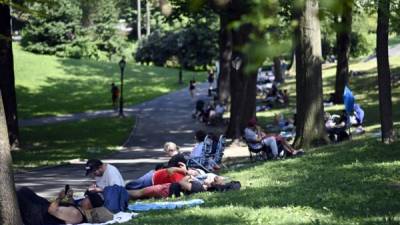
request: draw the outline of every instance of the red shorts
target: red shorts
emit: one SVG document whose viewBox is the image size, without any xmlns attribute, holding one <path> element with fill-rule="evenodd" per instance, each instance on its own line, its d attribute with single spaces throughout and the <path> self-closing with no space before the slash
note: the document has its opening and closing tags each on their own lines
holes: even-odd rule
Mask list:
<svg viewBox="0 0 400 225">
<path fill-rule="evenodd" d="M 169 197 L 170 193 L 170 189 L 171 183 L 165 183 L 167 184 L 162 184 L 150 186 L 143 189 L 143 194 L 145 197 L 152 198 L 152 197 L 159 198 L 165 198 Z"/>
</svg>

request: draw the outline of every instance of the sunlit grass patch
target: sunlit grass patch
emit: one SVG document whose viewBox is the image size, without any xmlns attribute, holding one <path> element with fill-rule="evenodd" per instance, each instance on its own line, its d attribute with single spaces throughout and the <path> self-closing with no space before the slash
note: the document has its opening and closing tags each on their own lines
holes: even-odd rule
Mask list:
<svg viewBox="0 0 400 225">
<path fill-rule="evenodd" d="M 22 50 L 20 46 L 16 44 L 14 46 L 14 55 L 17 97 L 19 114 L 20 118 L 27 118 L 41 116 L 47 116 L 103 109 L 112 109 L 110 87 L 112 82 L 120 85 L 120 70 L 117 63 L 113 62 L 96 61 L 83 59 L 79 60 L 75 59 L 61 58 L 53 56 L 33 54 Z M 185 87 L 193 77 L 199 81 L 204 81 L 206 72 L 196 72 L 184 71 L 183 74 L 184 85 L 178 85 L 178 69 L 156 67 L 152 66 L 143 66 L 128 62 L 125 70 L 124 83 L 124 97 L 125 105 L 134 105 L 154 98 Z"/>
</svg>

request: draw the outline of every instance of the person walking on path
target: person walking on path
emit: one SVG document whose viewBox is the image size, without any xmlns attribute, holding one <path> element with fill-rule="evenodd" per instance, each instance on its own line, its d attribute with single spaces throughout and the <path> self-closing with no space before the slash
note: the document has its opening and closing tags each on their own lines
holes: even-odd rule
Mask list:
<svg viewBox="0 0 400 225">
<path fill-rule="evenodd" d="M 196 81 L 194 80 L 190 80 L 189 85 L 189 92 L 192 99 L 193 101 L 195 92 L 196 87 L 195 85 Z"/>
<path fill-rule="evenodd" d="M 210 71 L 209 69 L 208 76 L 209 89 L 213 89 L 212 88 L 214 81 L 215 77 L 214 79 L 214 71 L 211 69 Z"/>
<path fill-rule="evenodd" d="M 117 110 L 117 103 L 119 98 L 120 92 L 118 87 L 113 83 L 112 82 L 111 87 L 112 103 L 114 110 Z"/>
</svg>

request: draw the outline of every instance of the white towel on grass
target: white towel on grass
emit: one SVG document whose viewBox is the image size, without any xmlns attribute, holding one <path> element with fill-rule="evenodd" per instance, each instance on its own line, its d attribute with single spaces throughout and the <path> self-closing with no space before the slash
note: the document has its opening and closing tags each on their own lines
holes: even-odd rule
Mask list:
<svg viewBox="0 0 400 225">
<path fill-rule="evenodd" d="M 138 216 L 138 213 L 128 212 L 118 212 L 120 213 L 114 214 L 113 218 L 114 219 L 104 223 L 83 223 L 78 225 L 104 225 L 120 223 L 124 223 L 129 221 L 133 218 Z"/>
</svg>

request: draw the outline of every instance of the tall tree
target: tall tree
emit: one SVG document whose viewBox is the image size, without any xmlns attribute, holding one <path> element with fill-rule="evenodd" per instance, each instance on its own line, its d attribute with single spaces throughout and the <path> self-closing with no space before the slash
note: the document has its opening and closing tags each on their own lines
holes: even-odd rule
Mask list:
<svg viewBox="0 0 400 225">
<path fill-rule="evenodd" d="M 345 85 L 347 85 L 349 78 L 349 60 L 351 40 L 352 24 L 352 20 L 353 0 L 340 0 L 339 8 L 339 12 L 337 18 L 337 36 L 336 40 L 337 52 L 337 63 L 336 74 L 335 93 L 334 102 L 338 104 L 343 103 L 343 94 Z"/>
<path fill-rule="evenodd" d="M 150 0 L 146 0 L 146 36 L 149 36 L 151 31 L 151 5 Z"/>
<path fill-rule="evenodd" d="M 328 141 L 324 126 L 324 117 L 322 81 L 322 69 L 321 64 L 322 60 L 321 45 L 320 23 L 319 18 L 319 5 L 318 0 L 305 0 L 304 4 L 300 8 L 295 10 L 295 14 L 299 21 L 299 25 L 295 32 L 297 42 L 296 51 L 296 99 L 297 103 L 296 106 L 297 110 L 296 119 L 296 137 L 294 143 L 295 147 L 307 147 L 313 145 L 321 145 Z"/>
<path fill-rule="evenodd" d="M 389 61 L 388 52 L 388 38 L 389 28 L 390 4 L 390 0 L 378 0 L 378 9 L 377 38 L 376 49 L 378 72 L 379 100 L 380 118 L 381 122 L 382 142 L 385 143 L 390 143 L 393 141 L 394 135 L 392 113 L 391 86 L 391 77 Z"/>
<path fill-rule="evenodd" d="M 141 32 L 141 0 L 137 0 L 137 36 L 138 40 L 141 40 L 141 35 L 142 37 Z"/>
<path fill-rule="evenodd" d="M 16 94 L 15 89 L 15 81 L 13 63 L 12 41 L 11 34 L 11 24 L 10 9 L 8 5 L 4 4 L 0 4 L 0 72 L 1 76 L 0 83 L 0 89 L 3 93 L 2 97 L 3 99 L 8 130 L 9 142 L 13 145 L 18 143 L 19 133 L 18 123 L 17 108 Z"/>
<path fill-rule="evenodd" d="M 14 180 L 12 168 L 12 160 L 10 150 L 10 146 L 8 138 L 8 134 L 6 120 L 5 111 L 3 107 L 3 103 L 1 91 L 0 92 L 0 181 L 0 224 L 5 225 L 22 225 L 22 223 L 19 209 L 15 191 Z M 4 5 L 0 3 L 0 8 L 4 7 Z"/>
<path fill-rule="evenodd" d="M 233 66 L 230 77 L 230 88 L 231 100 L 230 119 L 226 134 L 228 136 L 234 138 L 239 138 L 249 119 L 255 116 L 256 84 L 256 71 L 250 71 L 246 67 L 248 64 L 248 56 L 244 54 L 241 50 L 250 40 L 250 36 L 254 31 L 254 27 L 248 23 L 242 23 L 238 29 L 232 29 L 232 50 L 233 48 L 231 65 Z M 228 6 L 227 12 L 231 17 L 231 22 L 239 21 L 243 15 L 248 14 L 251 8 L 251 3 L 238 0 L 232 0 Z"/>
<path fill-rule="evenodd" d="M 82 11 L 81 25 L 86 28 L 87 28 L 93 25 L 93 14 L 96 10 L 97 5 L 95 0 L 80 0 L 80 7 Z"/>
<path fill-rule="evenodd" d="M 9 6 L 3 3 L 0 3 L 0 75 L 1 73 L 0 85 L 0 162 L 0 224 L 7 225 L 22 225 L 22 222 L 16 196 L 15 191 L 14 180 L 12 168 L 12 160 L 10 150 L 10 144 L 9 139 L 11 136 L 11 140 L 16 140 L 18 133 L 18 128 L 16 108 L 16 103 L 14 83 L 13 58 L 11 32 L 11 19 Z M 9 132 L 7 127 L 10 127 L 12 133 Z"/>
<path fill-rule="evenodd" d="M 230 98 L 230 80 L 231 68 L 232 50 L 233 52 L 232 45 L 232 32 L 229 27 L 230 19 L 229 14 L 225 10 L 221 10 L 219 14 L 220 16 L 219 44 L 219 58 L 220 72 L 218 78 L 218 95 L 219 101 L 227 103 Z"/>
<path fill-rule="evenodd" d="M 278 82 L 283 82 L 283 74 L 281 60 L 279 56 L 273 58 L 274 68 L 275 81 Z"/>
</svg>

